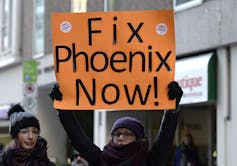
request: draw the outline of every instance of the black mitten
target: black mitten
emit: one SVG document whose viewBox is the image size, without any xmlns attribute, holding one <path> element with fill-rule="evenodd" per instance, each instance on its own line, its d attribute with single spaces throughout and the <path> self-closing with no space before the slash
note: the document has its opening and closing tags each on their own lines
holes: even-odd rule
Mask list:
<svg viewBox="0 0 237 166">
<path fill-rule="evenodd" d="M 168 95 L 170 100 L 176 99 L 176 108 L 177 108 L 180 102 L 181 98 L 183 94 L 183 92 L 181 88 L 177 82 L 175 81 L 173 81 L 169 83 L 168 88 L 169 88 Z"/>
<path fill-rule="evenodd" d="M 62 101 L 60 100 L 62 100 L 62 96 L 63 96 L 59 88 L 59 85 L 57 84 L 55 84 L 53 88 L 51 90 L 49 94 L 49 95 L 53 101 L 56 100 Z"/>
</svg>

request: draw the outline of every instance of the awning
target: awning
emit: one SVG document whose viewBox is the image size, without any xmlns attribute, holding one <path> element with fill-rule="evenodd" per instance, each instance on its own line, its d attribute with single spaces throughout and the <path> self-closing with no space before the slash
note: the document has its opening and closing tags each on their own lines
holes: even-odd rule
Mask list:
<svg viewBox="0 0 237 166">
<path fill-rule="evenodd" d="M 180 103 L 181 104 L 187 104 L 203 102 L 211 101 L 215 101 L 216 99 L 216 91 L 217 87 L 216 82 L 216 57 L 214 53 L 206 53 L 208 54 L 203 54 L 198 56 L 181 59 L 176 61 L 176 65 L 175 80 L 179 83 L 182 88 L 184 92 L 184 94 Z"/>
<path fill-rule="evenodd" d="M 9 105 L 0 105 L 0 120 L 5 119 L 3 120 L 8 119 L 8 112 L 11 106 Z"/>
</svg>

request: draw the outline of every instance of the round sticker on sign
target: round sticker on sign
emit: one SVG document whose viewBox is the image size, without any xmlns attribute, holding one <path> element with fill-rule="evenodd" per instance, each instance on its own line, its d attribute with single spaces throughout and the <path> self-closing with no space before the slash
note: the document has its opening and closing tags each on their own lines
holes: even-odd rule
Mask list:
<svg viewBox="0 0 237 166">
<path fill-rule="evenodd" d="M 156 32 L 160 35 L 165 35 L 167 33 L 168 29 L 166 24 L 162 23 L 161 23 L 157 25 L 156 28 Z"/>
<path fill-rule="evenodd" d="M 66 33 L 70 32 L 72 27 L 70 22 L 66 21 L 63 21 L 60 25 L 60 30 L 65 33 Z"/>
</svg>

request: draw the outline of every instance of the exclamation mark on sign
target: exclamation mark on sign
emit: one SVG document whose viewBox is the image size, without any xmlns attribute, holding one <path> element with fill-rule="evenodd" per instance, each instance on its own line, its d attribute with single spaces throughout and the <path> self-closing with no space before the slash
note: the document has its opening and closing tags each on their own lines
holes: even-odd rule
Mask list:
<svg viewBox="0 0 237 166">
<path fill-rule="evenodd" d="M 157 99 L 158 97 L 158 78 L 157 77 L 153 77 L 154 87 L 154 98 Z M 156 100 L 154 103 L 155 106 L 158 106 L 159 104 L 158 100 L 157 102 Z"/>
</svg>

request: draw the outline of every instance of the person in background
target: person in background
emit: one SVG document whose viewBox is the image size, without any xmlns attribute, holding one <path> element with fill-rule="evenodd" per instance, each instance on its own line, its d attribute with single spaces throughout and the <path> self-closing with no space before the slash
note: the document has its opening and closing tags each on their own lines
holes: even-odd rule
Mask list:
<svg viewBox="0 0 237 166">
<path fill-rule="evenodd" d="M 176 148 L 174 162 L 174 166 L 200 166 L 200 163 L 199 156 L 196 149 L 193 139 L 192 135 L 189 133 L 187 133 L 183 138 L 183 139 L 180 145 Z"/>
<path fill-rule="evenodd" d="M 0 145 L 0 155 L 2 153 L 4 146 L 1 142 Z"/>
<path fill-rule="evenodd" d="M 10 109 L 8 113 L 9 121 L 9 131 L 11 136 L 13 140 L 4 150 L 0 157 L 0 166 L 55 166 L 55 164 L 51 162 L 48 158 L 47 153 L 47 143 L 45 139 L 40 136 L 40 127 L 38 119 L 32 114 L 27 112 L 18 104 Z"/>
<path fill-rule="evenodd" d="M 164 111 L 164 113 L 159 132 L 152 145 L 150 150 L 148 147 L 148 139 L 145 133 L 143 124 L 138 120 L 134 118 L 130 117 L 124 117 L 117 120 L 112 127 L 111 132 L 111 139 L 109 143 L 105 146 L 103 150 L 96 146 L 85 133 L 80 124 L 74 116 L 72 111 L 58 109 L 58 115 L 60 120 L 72 143 L 72 144 L 82 157 L 86 159 L 89 163 L 89 165 L 98 166 L 164 166 L 168 158 L 171 147 L 172 147 L 174 135 L 176 129 L 179 112 L 178 106 L 182 96 L 183 92 L 181 88 L 176 81 L 172 81 L 168 86 L 168 96 L 170 100 L 176 99 L 176 109 Z M 52 89 L 49 95 L 54 100 L 62 100 L 63 96 L 60 90 L 58 85 L 56 84 Z"/>
<path fill-rule="evenodd" d="M 88 162 L 83 158 L 81 157 L 78 151 L 74 149 L 73 152 L 73 159 L 71 165 L 72 166 L 89 166 Z"/>
</svg>

